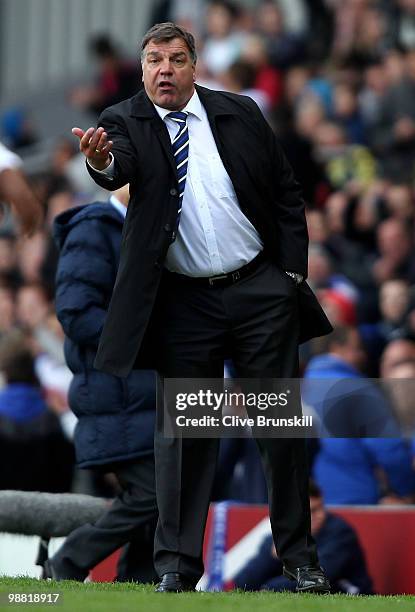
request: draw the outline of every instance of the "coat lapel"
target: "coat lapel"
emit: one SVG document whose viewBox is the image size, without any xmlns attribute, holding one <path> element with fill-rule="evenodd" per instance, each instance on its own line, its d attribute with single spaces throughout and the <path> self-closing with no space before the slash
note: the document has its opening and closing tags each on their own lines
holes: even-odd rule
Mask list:
<svg viewBox="0 0 415 612">
<path fill-rule="evenodd" d="M 214 94 L 217 93 L 198 85 L 194 85 L 199 96 L 201 102 L 206 111 L 214 139 L 220 155 L 223 161 L 224 154 L 223 145 L 218 132 L 217 125 L 217 117 L 220 116 L 232 115 L 233 114 L 226 105 L 226 101 L 220 96 Z"/>
<path fill-rule="evenodd" d="M 159 116 L 152 103 L 143 89 L 135 97 L 132 104 L 131 116 L 141 120 L 150 120 L 152 129 L 153 129 L 172 168 L 177 177 L 177 169 L 174 157 L 168 130 L 164 122 Z"/>
</svg>

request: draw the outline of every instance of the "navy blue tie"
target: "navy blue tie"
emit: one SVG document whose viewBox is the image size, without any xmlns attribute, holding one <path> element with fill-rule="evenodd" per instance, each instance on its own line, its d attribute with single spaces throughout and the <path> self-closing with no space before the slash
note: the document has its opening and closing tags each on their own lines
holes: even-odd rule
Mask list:
<svg viewBox="0 0 415 612">
<path fill-rule="evenodd" d="M 172 142 L 172 146 L 177 170 L 179 189 L 179 205 L 176 222 L 176 226 L 172 236 L 172 243 L 176 238 L 180 221 L 180 217 L 182 208 L 183 197 L 186 181 L 188 164 L 189 144 L 189 139 L 187 121 L 187 112 L 176 111 L 174 112 L 170 112 L 167 116 L 178 124 L 179 129 Z"/>
</svg>

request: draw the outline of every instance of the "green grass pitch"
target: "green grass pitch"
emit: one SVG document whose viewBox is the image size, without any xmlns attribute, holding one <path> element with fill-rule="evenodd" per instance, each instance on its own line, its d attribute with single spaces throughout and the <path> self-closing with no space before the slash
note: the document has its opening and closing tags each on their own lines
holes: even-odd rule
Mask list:
<svg viewBox="0 0 415 612">
<path fill-rule="evenodd" d="M 0 577 L 0 610 L 11 612 L 18 609 L 41 611 L 54 609 L 58 612 L 219 612 L 235 611 L 240 612 L 270 612 L 274 611 L 289 612 L 329 611 L 336 612 L 380 612 L 394 610 L 415 611 L 415 596 L 387 596 L 358 597 L 343 595 L 300 595 L 289 593 L 277 594 L 264 592 L 258 593 L 229 592 L 225 593 L 202 593 L 162 594 L 154 593 L 154 587 L 128 583 L 91 583 L 83 584 L 67 581 L 62 582 L 44 581 L 28 578 L 14 578 Z M 24 593 L 60 593 L 60 600 L 58 604 L 8 604 L 7 593 Z"/>
</svg>

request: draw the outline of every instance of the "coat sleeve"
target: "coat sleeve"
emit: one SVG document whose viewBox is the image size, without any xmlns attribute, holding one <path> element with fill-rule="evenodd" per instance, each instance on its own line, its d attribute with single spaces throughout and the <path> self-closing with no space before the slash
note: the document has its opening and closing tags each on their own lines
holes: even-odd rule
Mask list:
<svg viewBox="0 0 415 612">
<path fill-rule="evenodd" d="M 103 127 L 109 136 L 109 140 L 113 141 L 112 153 L 114 157 L 114 172 L 112 177 L 96 171 L 86 162 L 87 169 L 92 178 L 99 186 L 112 191 L 120 188 L 133 180 L 137 179 L 138 167 L 137 152 L 135 146 L 132 142 L 125 122 L 122 116 L 114 112 L 109 109 L 105 109 L 98 120 L 98 126 Z"/>
<path fill-rule="evenodd" d="M 305 203 L 300 185 L 296 179 L 293 170 L 284 153 L 272 129 L 253 100 L 248 99 L 261 132 L 261 138 L 271 159 L 272 184 L 274 199 L 274 208 L 273 213 L 278 232 L 278 243 L 276 247 L 278 254 L 278 259 L 283 269 L 301 274 L 306 279 L 308 268 L 308 234 L 305 213 Z"/>
<path fill-rule="evenodd" d="M 115 272 L 108 243 L 102 231 L 98 231 L 96 220 L 86 219 L 77 224 L 69 233 L 60 254 L 56 279 L 56 312 L 66 336 L 76 343 L 97 348 L 103 327 L 107 309 L 115 276 Z"/>
</svg>

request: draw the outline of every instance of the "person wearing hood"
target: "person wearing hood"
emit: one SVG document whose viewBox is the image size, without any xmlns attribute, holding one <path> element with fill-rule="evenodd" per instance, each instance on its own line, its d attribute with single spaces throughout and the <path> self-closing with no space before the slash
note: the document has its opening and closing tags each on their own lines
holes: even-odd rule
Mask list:
<svg viewBox="0 0 415 612">
<path fill-rule="evenodd" d="M 82 526 L 71 533 L 59 551 L 45 564 L 46 577 L 83 581 L 93 567 L 121 546 L 128 544 L 118 566 L 117 580 L 133 579 L 144 582 L 156 579 L 152 561 L 154 533 L 158 515 L 155 492 L 153 439 L 154 433 L 156 374 L 150 370 L 133 370 L 125 380 L 99 371 L 92 367 L 116 277 L 121 245 L 123 224 L 127 209 L 129 194 L 128 185 L 113 193 L 108 202 L 99 202 L 67 210 L 55 219 L 53 231 L 60 254 L 56 279 L 56 307 L 57 315 L 65 333 L 65 359 L 74 376 L 69 391 L 69 406 L 78 418 L 74 439 L 78 467 L 114 473 L 122 489 L 108 510 L 95 523 Z"/>
<path fill-rule="evenodd" d="M 364 377 L 362 372 L 365 356 L 358 330 L 353 327 L 339 327 L 327 338 L 327 352 L 311 359 L 305 371 L 302 389 L 304 403 L 313 410 L 320 422 L 320 449 L 314 461 L 312 472 L 313 478 L 322 491 L 325 503 L 334 505 L 392 503 L 411 503 L 415 492 L 415 474 L 412 469 L 410 450 L 406 440 L 402 439 L 399 427 L 387 398 L 374 381 Z"/>
</svg>

